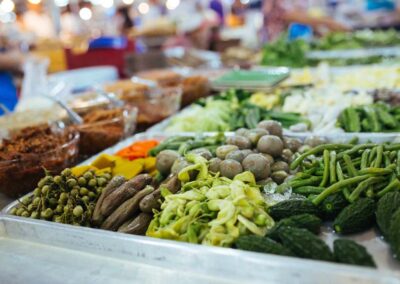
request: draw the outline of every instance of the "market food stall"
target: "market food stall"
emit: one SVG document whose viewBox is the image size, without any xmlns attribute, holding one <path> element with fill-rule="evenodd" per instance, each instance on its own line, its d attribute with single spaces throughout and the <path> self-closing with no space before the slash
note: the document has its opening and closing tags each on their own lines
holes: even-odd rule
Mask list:
<svg viewBox="0 0 400 284">
<path fill-rule="evenodd" d="M 288 39 L 286 34 L 256 50 L 241 46 L 219 52 L 184 46 L 155 50 L 148 38 L 167 41 L 179 27 L 164 24 L 131 30 L 123 36 L 131 39 L 111 51 L 102 48 L 105 36 L 85 42 L 92 46 L 79 55 L 67 54 L 65 68 L 71 67 L 71 56 L 75 56 L 74 70 L 45 70 L 50 65 L 61 61 L 34 59 L 25 64 L 24 83 L 17 107 L 0 116 L 0 255 L 0 283 L 133 283 L 266 283 L 400 283 L 400 34 L 397 30 L 339 32 L 308 40 Z M 144 18 L 153 6 L 124 1 L 122 5 L 135 8 Z M 94 14 L 95 6 L 81 6 L 79 16 L 90 19 L 87 9 Z M 187 37 L 198 36 L 198 25 L 187 29 Z M 180 6 L 173 1 L 167 1 L 165 6 L 170 12 Z"/>
</svg>

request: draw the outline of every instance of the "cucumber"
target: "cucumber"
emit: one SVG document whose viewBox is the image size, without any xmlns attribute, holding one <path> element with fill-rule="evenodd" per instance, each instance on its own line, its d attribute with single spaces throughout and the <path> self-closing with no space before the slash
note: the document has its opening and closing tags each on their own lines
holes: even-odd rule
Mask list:
<svg viewBox="0 0 400 284">
<path fill-rule="evenodd" d="M 268 213 L 274 220 L 278 220 L 296 215 L 307 213 L 317 215 L 318 211 L 317 207 L 309 200 L 305 199 L 288 199 L 290 200 L 285 200 L 278 203 L 268 208 Z"/>
<path fill-rule="evenodd" d="M 373 199 L 369 198 L 361 198 L 344 208 L 340 213 L 335 219 L 333 224 L 334 230 L 338 233 L 343 234 L 347 234 L 360 232 L 365 230 L 369 228 L 373 225 L 374 221 L 375 207 L 375 203 Z"/>
<path fill-rule="evenodd" d="M 400 261 L 400 208 L 398 208 L 391 218 L 390 224 L 389 235 L 389 242 L 395 258 Z"/>
<path fill-rule="evenodd" d="M 317 234 L 320 232 L 320 228 L 322 223 L 321 219 L 314 215 L 312 215 L 307 213 L 305 214 L 296 215 L 286 218 L 282 219 L 269 231 L 268 236 L 269 237 L 275 240 L 279 241 L 279 231 L 284 227 L 291 227 L 302 228 L 306 229 L 315 234 Z"/>
<path fill-rule="evenodd" d="M 382 234 L 386 239 L 389 237 L 390 221 L 392 216 L 399 207 L 400 209 L 400 192 L 389 192 L 379 199 L 377 205 L 376 216 L 376 220 L 379 228 Z"/>
<path fill-rule="evenodd" d="M 320 260 L 329 261 L 333 261 L 333 255 L 328 246 L 320 239 L 317 236 L 305 229 L 288 227 L 285 227 L 280 230 L 279 236 L 284 246 L 293 252 L 297 256 L 302 258 L 306 258 Z"/>
<path fill-rule="evenodd" d="M 333 220 L 349 203 L 344 196 L 342 192 L 340 192 L 329 196 L 325 199 L 323 201 L 319 206 L 318 208 L 320 209 L 321 215 L 325 220 Z"/>
<path fill-rule="evenodd" d="M 334 256 L 336 261 L 340 263 L 357 265 L 362 266 L 377 267 L 372 257 L 368 252 L 364 246 L 362 246 L 351 240 L 345 239 L 338 239 L 334 241 Z"/>
<path fill-rule="evenodd" d="M 279 255 L 293 256 L 293 253 L 288 249 L 283 246 L 279 243 L 269 238 L 253 235 L 248 235 L 246 236 L 242 236 L 238 238 L 235 242 L 235 247 L 239 249 L 244 250 L 262 253 L 267 253 Z"/>
</svg>

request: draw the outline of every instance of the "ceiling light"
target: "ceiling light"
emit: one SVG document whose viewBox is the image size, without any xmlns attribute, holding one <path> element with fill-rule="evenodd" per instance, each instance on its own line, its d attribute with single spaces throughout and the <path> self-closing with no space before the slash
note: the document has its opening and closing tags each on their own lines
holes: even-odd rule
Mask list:
<svg viewBox="0 0 400 284">
<path fill-rule="evenodd" d="M 54 0 L 55 5 L 59 7 L 64 7 L 68 5 L 69 4 L 69 0 Z"/>
<path fill-rule="evenodd" d="M 143 2 L 139 4 L 138 9 L 141 14 L 147 14 L 149 12 L 149 8 L 150 8 L 148 4 L 144 2 Z"/>
<path fill-rule="evenodd" d="M 179 5 L 180 4 L 180 0 L 167 0 L 166 2 L 166 6 L 168 10 L 172 10 L 176 9 Z"/>
<path fill-rule="evenodd" d="M 80 18 L 83 20 L 87 21 L 91 19 L 92 17 L 92 12 L 89 8 L 85 7 L 84 7 L 80 9 L 79 14 Z"/>
<path fill-rule="evenodd" d="M 113 7 L 114 3 L 114 1 L 112 0 L 102 0 L 101 3 L 101 5 L 105 8 L 109 8 Z"/>
<path fill-rule="evenodd" d="M 3 0 L 0 4 L 0 10 L 1 10 L 6 13 L 10 13 L 14 10 L 15 6 L 14 2 L 10 0 Z"/>
</svg>

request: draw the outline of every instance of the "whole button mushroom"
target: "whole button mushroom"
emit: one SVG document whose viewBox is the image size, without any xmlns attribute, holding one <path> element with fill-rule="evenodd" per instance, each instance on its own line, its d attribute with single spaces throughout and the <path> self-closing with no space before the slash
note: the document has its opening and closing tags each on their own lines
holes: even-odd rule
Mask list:
<svg viewBox="0 0 400 284">
<path fill-rule="evenodd" d="M 284 141 L 284 146 L 289 149 L 293 152 L 297 152 L 298 150 L 302 145 L 301 141 L 299 139 L 295 138 L 286 138 L 285 136 Z"/>
<path fill-rule="evenodd" d="M 240 163 L 242 162 L 245 157 L 245 156 L 242 150 L 236 150 L 231 152 L 226 155 L 226 159 L 230 159 L 238 161 Z"/>
<path fill-rule="evenodd" d="M 232 179 L 238 174 L 242 173 L 243 172 L 243 168 L 241 164 L 234 160 L 228 159 L 223 161 L 222 161 L 219 166 L 220 169 L 219 169 L 222 176 Z"/>
<path fill-rule="evenodd" d="M 234 145 L 221 145 L 223 146 L 219 146 L 216 150 L 216 153 L 217 157 L 221 159 L 225 159 L 226 155 L 231 152 L 237 150 L 239 150 L 238 146 Z"/>
<path fill-rule="evenodd" d="M 172 166 L 176 160 L 181 156 L 178 152 L 171 150 L 163 150 L 157 155 L 156 160 L 156 167 L 157 169 L 160 173 L 165 175 L 170 173 Z"/>
<path fill-rule="evenodd" d="M 260 128 L 256 128 L 248 131 L 244 136 L 248 138 L 251 141 L 252 145 L 256 146 L 260 138 L 265 135 L 269 135 L 270 134 L 267 130 Z"/>
<path fill-rule="evenodd" d="M 252 147 L 252 143 L 251 142 L 247 137 L 241 136 L 232 136 L 227 138 L 226 143 L 229 145 L 235 145 L 240 149 L 249 149 Z"/>
<path fill-rule="evenodd" d="M 268 178 L 270 173 L 270 165 L 268 161 L 263 155 L 259 154 L 250 154 L 243 160 L 242 165 L 245 171 L 249 171 L 253 173 L 256 179 L 256 180 L 260 180 Z"/>
<path fill-rule="evenodd" d="M 280 137 L 282 137 L 283 132 L 281 123 L 273 120 L 264 120 L 258 123 L 257 128 L 261 128 L 266 130 L 270 133 L 268 134 L 274 135 Z"/>
<path fill-rule="evenodd" d="M 217 158 L 212 158 L 209 162 L 209 168 L 210 172 L 216 173 L 220 171 L 220 165 L 222 161 L 221 159 Z"/>
<path fill-rule="evenodd" d="M 262 153 L 268 154 L 274 157 L 278 157 L 282 154 L 283 148 L 283 143 L 281 139 L 277 136 L 273 135 L 266 135 L 261 137 L 257 144 L 257 150 Z"/>
</svg>

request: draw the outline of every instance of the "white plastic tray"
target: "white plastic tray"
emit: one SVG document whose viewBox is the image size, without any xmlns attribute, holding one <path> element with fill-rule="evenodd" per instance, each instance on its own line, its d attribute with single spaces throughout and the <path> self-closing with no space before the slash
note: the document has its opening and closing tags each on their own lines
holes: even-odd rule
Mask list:
<svg viewBox="0 0 400 284">
<path fill-rule="evenodd" d="M 123 283 L 133 280 L 146 282 L 147 276 L 151 283 L 157 282 L 153 275 L 159 273 L 160 278 L 156 278 L 165 283 L 172 281 L 171 274 L 180 273 L 175 282 L 180 283 L 255 283 L 267 282 L 286 283 L 400 283 L 400 263 L 394 260 L 388 246 L 379 236 L 374 229 L 361 234 L 353 235 L 349 237 L 364 245 L 373 256 L 378 266 L 377 270 L 339 264 L 284 257 L 266 254 L 259 254 L 223 248 L 215 248 L 117 233 L 96 229 L 92 229 L 6 215 L 18 202 L 14 202 L 3 209 L 0 219 L 0 261 L 4 256 L 4 252 L 9 255 L 15 250 L 19 251 L 17 255 L 27 265 L 32 261 L 32 269 L 44 269 L 35 264 L 37 259 L 44 267 L 44 256 L 40 254 L 40 249 L 43 248 L 45 256 L 56 262 L 48 264 L 62 274 L 75 268 L 73 259 L 79 259 L 85 268 L 81 270 L 83 283 L 88 282 L 91 276 L 88 272 L 94 269 L 85 259 L 94 258 L 86 253 L 98 254 L 102 257 L 96 257 L 94 263 L 101 267 L 106 267 L 104 263 L 112 263 L 110 271 L 101 272 L 105 283 L 114 282 L 111 278 L 115 271 L 114 263 L 122 262 L 117 274 L 120 278 L 114 283 Z M 102 152 L 112 154 L 136 141 L 147 139 L 164 139 L 170 135 L 156 133 L 143 133 L 131 137 Z M 320 235 L 332 248 L 332 241 L 338 237 L 326 227 Z M 13 273 L 4 275 L 13 275 L 23 263 L 18 263 L 16 259 L 13 265 L 0 266 L 0 281 L 3 269 L 13 271 Z M 123 270 L 129 268 L 137 272 L 132 274 Z M 81 164 L 90 164 L 94 157 Z M 67 252 L 53 247 L 72 250 Z M 183 135 L 192 135 L 195 133 L 184 133 Z M 150 269 L 146 265 L 155 266 Z M 158 272 L 150 273 L 153 269 Z M 109 258 L 115 258 L 112 262 Z"/>
<path fill-rule="evenodd" d="M 330 134 L 325 133 L 303 132 L 296 132 L 285 129 L 283 130 L 284 135 L 298 138 L 303 139 L 310 136 L 314 136 L 325 137 L 328 141 L 340 143 L 344 143 L 350 141 L 352 138 L 357 137 L 359 138 L 359 143 L 364 143 L 368 141 L 371 141 L 375 143 L 393 142 L 397 139 L 400 139 L 400 132 L 374 133 L 367 133 L 363 132 L 355 133 L 351 133 L 347 132 Z M 180 135 L 183 133 L 164 132 L 170 124 L 172 120 L 179 116 L 184 115 L 188 112 L 193 111 L 190 105 L 179 112 L 169 117 L 149 128 L 146 132 L 147 133 L 155 134 L 160 133 L 167 133 L 164 135 Z M 207 133 L 213 133 L 212 131 Z M 193 134 L 195 132 L 190 132 Z"/>
<path fill-rule="evenodd" d="M 367 48 L 361 49 L 357 49 L 335 50 L 330 50 L 326 51 L 324 50 L 320 50 L 312 51 L 307 53 L 307 58 L 318 59 L 334 59 L 341 58 L 339 59 L 346 58 L 362 58 L 374 56 L 390 57 L 388 56 L 396 57 L 400 56 L 400 46 L 393 46 L 391 47 Z"/>
<path fill-rule="evenodd" d="M 285 129 L 283 130 L 284 135 L 296 138 L 303 140 L 308 137 L 313 136 L 323 137 L 332 142 L 341 143 L 345 143 L 349 141 L 355 137 L 358 137 L 358 143 L 365 143 L 369 141 L 376 143 L 380 143 L 397 141 L 400 142 L 400 132 L 384 133 L 340 133 L 328 134 L 324 133 L 304 132 L 296 132 Z M 164 132 L 165 134 L 165 130 L 169 125 L 174 117 L 183 113 L 191 111 L 190 107 L 187 107 L 179 113 L 168 118 L 153 126 L 147 130 L 147 134 L 148 133 L 154 134 Z M 183 134 L 181 133 L 177 133 L 167 132 L 166 135 Z M 227 133 L 233 133 L 232 131 Z"/>
<path fill-rule="evenodd" d="M 83 228 L 16 217 L 0 216 L 0 283 L 7 283 L 203 283 L 331 283 L 354 283 L 370 284 L 375 283 L 398 284 L 400 277 L 398 272 L 382 271 L 339 264 L 241 251 L 225 248 L 210 247 L 123 234 L 87 228 Z"/>
<path fill-rule="evenodd" d="M 317 137 L 324 137 L 327 141 L 337 143 L 347 143 L 352 139 L 356 137 L 358 138 L 358 143 L 366 143 L 370 141 L 374 143 L 397 142 L 400 143 L 400 133 L 395 132 L 391 133 L 339 133 L 329 134 L 321 133 L 321 134 L 310 132 L 296 132 L 285 130 L 284 133 L 285 135 L 303 140 L 308 137 L 312 136 Z"/>
</svg>

